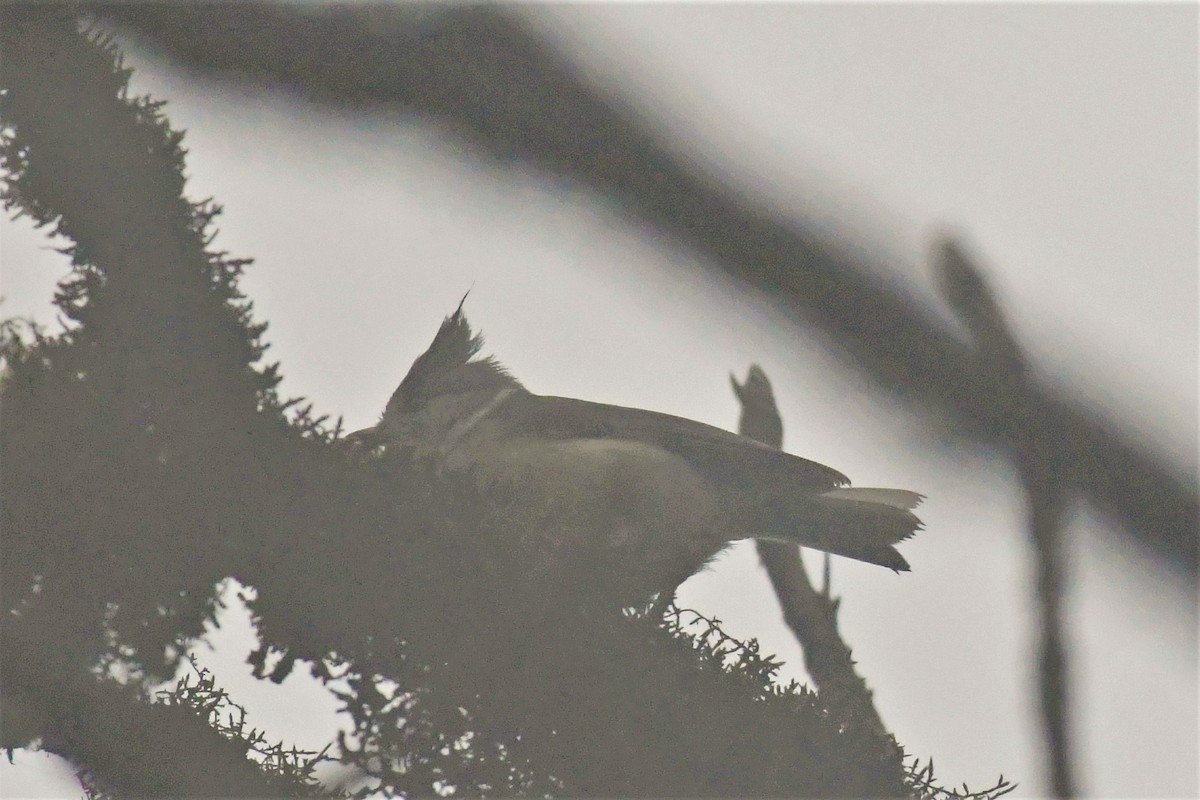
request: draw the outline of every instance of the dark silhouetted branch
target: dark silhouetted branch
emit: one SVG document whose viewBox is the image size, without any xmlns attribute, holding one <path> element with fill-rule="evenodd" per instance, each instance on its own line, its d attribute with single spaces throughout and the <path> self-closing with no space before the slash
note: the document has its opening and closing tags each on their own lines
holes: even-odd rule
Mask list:
<svg viewBox="0 0 1200 800">
<path fill-rule="evenodd" d="M 842 639 L 837 628 L 837 611 L 841 600 L 832 598 L 813 587 L 805 569 L 800 547 L 786 543 L 757 540 L 757 550 L 774 588 L 786 622 L 802 647 L 806 667 L 822 697 L 847 725 L 863 726 L 881 741 L 898 750 L 895 740 L 886 729 L 874 705 L 871 691 L 862 677 L 857 673 L 850 649 Z M 731 374 L 734 391 L 742 405 L 738 428 L 740 433 L 775 448 L 782 448 L 782 422 L 768 377 L 758 365 L 753 365 L 745 382 L 740 385 Z"/>
<path fill-rule="evenodd" d="M 43 748 L 67 758 L 118 796 L 179 797 L 280 796 L 296 788 L 265 776 L 239 743 L 223 737 L 190 709 L 149 703 L 136 689 L 92 674 L 115 651 L 153 676 L 166 676 L 173 666 L 167 651 L 211 620 L 213 585 L 232 571 L 219 532 L 238 532 L 237 511 L 214 502 L 202 465 L 219 474 L 215 485 L 254 485 L 254 455 L 235 441 L 286 428 L 257 408 L 275 381 L 248 366 L 262 353 L 256 341 L 263 328 L 251 324 L 232 282 L 243 264 L 206 253 L 205 229 L 214 212 L 209 204 L 191 204 L 183 195 L 181 136 L 166 125 L 154 104 L 127 96 L 128 72 L 111 46 L 79 31 L 76 14 L 67 6 L 25 4 L 0 6 L 0 108 L 5 210 L 16 209 L 68 239 L 74 273 L 60 284 L 56 304 L 74 324 L 55 340 L 37 333 L 27 348 L 4 336 L 4 423 L 0 431 L 4 485 L 0 590 L 0 694 L 4 702 L 4 747 L 18 747 L 40 738 Z"/>
</svg>

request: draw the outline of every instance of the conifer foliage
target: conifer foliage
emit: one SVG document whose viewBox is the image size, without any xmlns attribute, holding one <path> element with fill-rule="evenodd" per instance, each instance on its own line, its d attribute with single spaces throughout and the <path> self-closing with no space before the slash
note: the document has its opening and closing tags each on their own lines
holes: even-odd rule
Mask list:
<svg viewBox="0 0 1200 800">
<path fill-rule="evenodd" d="M 908 774 L 892 737 L 830 714 L 808 689 L 774 684 L 777 663 L 690 612 L 621 608 L 600 590 L 545 579 L 530 540 L 490 513 L 468 487 L 395 456 L 367 459 L 337 444 L 338 429 L 276 392 L 278 365 L 264 363 L 263 331 L 237 281 L 248 262 L 212 249 L 217 204 L 186 198 L 184 149 L 158 101 L 129 95 L 129 74 L 116 47 L 62 6 L 7 6 L 0 13 L 3 198 L 7 211 L 27 215 L 63 243 L 73 269 L 55 297 L 66 324 L 55 334 L 10 323 L 4 328 L 1 447 L 3 470 L 0 690 L 4 749 L 39 745 L 74 762 L 92 796 L 307 796 L 328 791 L 312 780 L 317 757 L 297 759 L 223 712 L 234 710 L 206 673 L 164 697 L 145 688 L 176 671 L 186 646 L 215 617 L 218 587 L 229 577 L 255 589 L 251 605 L 263 644 L 252 658 L 263 679 L 281 680 L 302 660 L 339 695 L 355 727 L 333 754 L 371 776 L 366 788 L 397 795 L 932 796 L 939 792 L 926 772 Z"/>
</svg>

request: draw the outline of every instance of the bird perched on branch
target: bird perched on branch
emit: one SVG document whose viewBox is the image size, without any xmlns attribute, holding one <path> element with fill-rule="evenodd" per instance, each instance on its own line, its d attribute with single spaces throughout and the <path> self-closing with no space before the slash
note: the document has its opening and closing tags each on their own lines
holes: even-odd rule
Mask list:
<svg viewBox="0 0 1200 800">
<path fill-rule="evenodd" d="M 613 569 L 634 589 L 649 593 L 673 589 L 733 540 L 752 538 L 792 542 L 904 572 L 910 567 L 894 546 L 922 527 L 912 510 L 923 497 L 906 489 L 850 488 L 848 479 L 836 470 L 706 424 L 651 411 L 531 393 L 495 359 L 478 357 L 483 338 L 473 333 L 460 305 L 444 320 L 428 350 L 418 357 L 388 402 L 379 423 L 347 437 L 360 446 L 400 449 L 433 465 L 442 474 L 458 473 L 470 477 L 496 510 L 525 530 L 538 531 L 537 547 L 542 556 L 580 568 Z"/>
</svg>

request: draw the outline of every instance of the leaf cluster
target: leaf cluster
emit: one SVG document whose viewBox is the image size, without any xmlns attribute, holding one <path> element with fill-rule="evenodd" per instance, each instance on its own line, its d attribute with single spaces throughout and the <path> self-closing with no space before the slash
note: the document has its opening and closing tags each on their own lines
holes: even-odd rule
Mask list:
<svg viewBox="0 0 1200 800">
<path fill-rule="evenodd" d="M 329 746 L 320 751 L 303 750 L 268 739 L 265 732 L 249 724 L 244 707 L 234 702 L 225 691 L 218 686 L 212 673 L 188 659 L 192 672 L 186 674 L 171 687 L 157 691 L 154 700 L 163 706 L 182 708 L 204 721 L 210 728 L 248 753 L 271 782 L 280 796 L 307 797 L 327 796 L 327 791 L 317 779 L 316 770 L 320 764 L 336 760 L 328 755 Z M 106 790 L 104 776 L 85 766 L 77 772 L 87 800 L 108 800 L 121 796 Z"/>
</svg>

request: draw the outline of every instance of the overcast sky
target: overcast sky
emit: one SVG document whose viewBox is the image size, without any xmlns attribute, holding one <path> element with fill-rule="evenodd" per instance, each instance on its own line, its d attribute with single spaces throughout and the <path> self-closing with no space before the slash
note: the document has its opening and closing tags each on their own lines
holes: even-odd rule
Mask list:
<svg viewBox="0 0 1200 800">
<path fill-rule="evenodd" d="M 1045 793 L 1033 699 L 1031 562 L 1021 526 L 1023 497 L 1009 467 L 986 452 L 959 449 L 834 360 L 760 297 L 734 293 L 687 253 L 581 191 L 477 160 L 417 120 L 341 118 L 259 93 L 194 81 L 142 56 L 134 87 L 166 100 L 174 126 L 187 129 L 192 198 L 212 195 L 226 207 L 217 246 L 258 259 L 244 283 L 285 373 L 284 393 L 304 395 L 352 428 L 373 423 L 392 389 L 465 290 L 474 286 L 466 310 L 494 353 L 533 391 L 652 408 L 731 428 L 738 412 L 727 378 L 757 360 L 771 375 L 784 417 L 786 449 L 837 467 L 859 484 L 911 488 L 927 494 L 926 531 L 903 549 L 914 571 L 902 576 L 838 560 L 834 588 L 843 595 L 841 625 L 887 723 L 911 754 L 934 758 L 943 782 L 981 787 L 1003 773 L 1028 797 Z M 932 298 L 925 255 L 931 231 L 947 223 L 968 234 L 1041 378 L 1066 388 L 1152 443 L 1181 471 L 1195 475 L 1197 454 L 1197 6 L 602 5 L 538 7 L 528 11 L 577 58 L 591 78 L 625 95 L 713 170 L 799 217 L 821 220 L 840 241 L 888 254 L 909 291 Z M 1099 523 L 1082 508 L 1072 526 L 1069 617 L 1081 781 L 1086 792 L 1110 796 L 1197 795 L 1197 619 L 1193 589 L 1173 586 L 1097 532 Z M 803 677 L 802 663 L 750 548 L 740 547 L 682 589 L 682 602 L 723 618 L 734 635 L 755 636 L 789 662 L 784 678 Z M 258 686 L 238 672 L 252 642 L 244 625 L 230 624 L 207 659 L 237 699 L 280 735 L 319 747 L 328 737 L 334 709 L 296 674 L 282 688 Z M 0 222 L 4 313 L 54 320 L 48 301 L 63 264 L 24 223 Z M 38 760 L 20 753 L 17 767 L 0 764 L 3 796 L 62 792 L 34 774 Z"/>
</svg>

